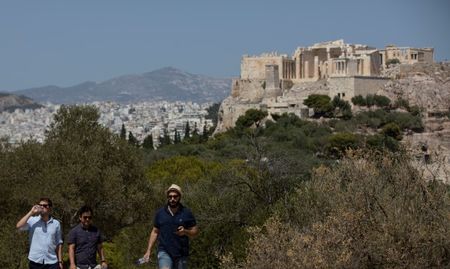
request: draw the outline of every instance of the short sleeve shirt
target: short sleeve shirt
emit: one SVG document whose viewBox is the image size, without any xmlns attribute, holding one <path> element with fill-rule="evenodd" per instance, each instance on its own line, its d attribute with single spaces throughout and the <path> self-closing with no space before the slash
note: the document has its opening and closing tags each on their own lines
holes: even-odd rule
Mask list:
<svg viewBox="0 0 450 269">
<path fill-rule="evenodd" d="M 189 238 L 186 236 L 179 236 L 175 234 L 179 226 L 183 226 L 184 228 L 188 229 L 196 225 L 196 221 L 191 211 L 187 208 L 180 205 L 179 209 L 174 216 L 168 210 L 167 206 L 159 209 L 155 215 L 154 222 L 154 227 L 159 228 L 158 243 L 158 251 L 162 250 L 166 252 L 173 257 L 183 257 L 189 255 Z"/>
<path fill-rule="evenodd" d="M 88 266 L 95 267 L 97 263 L 96 258 L 98 244 L 103 243 L 104 239 L 100 231 L 97 227 L 91 225 L 88 229 L 85 229 L 80 223 L 69 232 L 67 243 L 75 245 L 75 262 L 77 266 L 82 265 Z"/>
<path fill-rule="evenodd" d="M 61 227 L 59 221 L 50 216 L 49 221 L 45 221 L 39 216 L 33 216 L 28 219 L 27 224 L 22 230 L 27 230 L 28 232 L 30 247 L 28 258 L 31 261 L 42 264 L 54 264 L 58 262 L 58 258 L 56 253 L 56 249 L 58 245 L 63 243 Z"/>
</svg>

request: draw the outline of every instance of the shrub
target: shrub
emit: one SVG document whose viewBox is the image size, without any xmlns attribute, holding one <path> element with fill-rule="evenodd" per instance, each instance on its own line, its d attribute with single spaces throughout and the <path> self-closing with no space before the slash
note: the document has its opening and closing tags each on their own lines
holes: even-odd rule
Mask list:
<svg viewBox="0 0 450 269">
<path fill-rule="evenodd" d="M 394 105 L 395 108 L 403 108 L 407 110 L 409 109 L 409 101 L 400 97 L 400 98 L 397 99 Z"/>
<path fill-rule="evenodd" d="M 399 126 L 395 123 L 389 123 L 385 125 L 384 125 L 381 132 L 384 136 L 388 136 L 393 138 L 397 140 L 401 140 L 402 138 L 402 132 Z"/>
<path fill-rule="evenodd" d="M 352 115 L 351 107 L 348 101 L 342 100 L 339 96 L 335 96 L 333 99 L 331 104 L 332 104 L 334 112 L 334 116 L 348 120 L 349 119 L 353 116 Z M 336 109 L 338 109 L 337 113 L 336 110 Z"/>
<path fill-rule="evenodd" d="M 354 105 L 365 106 L 367 105 L 366 100 L 362 95 L 358 95 L 353 97 L 352 98 L 351 100 Z"/>
<path fill-rule="evenodd" d="M 335 157 L 339 157 L 344 155 L 346 150 L 352 149 L 356 149 L 357 148 L 359 144 L 359 140 L 357 136 L 355 134 L 347 132 L 342 132 L 344 133 L 338 133 L 331 135 L 328 139 L 328 143 L 326 147 L 327 150 L 330 156 Z"/>
<path fill-rule="evenodd" d="M 388 97 L 380 95 L 374 95 L 374 102 L 378 107 L 382 107 L 385 108 L 390 106 L 391 101 Z"/>
<path fill-rule="evenodd" d="M 392 58 L 394 59 L 389 59 L 386 61 L 386 65 L 389 67 L 391 65 L 396 64 L 400 64 L 400 60 L 397 58 Z"/>
<path fill-rule="evenodd" d="M 233 262 L 232 259 L 224 259 L 223 268 L 405 268 L 446 268 L 450 266 L 450 239 L 447 234 L 450 229 L 450 196 L 446 185 L 436 181 L 426 181 L 418 171 L 411 166 L 409 156 L 386 153 L 380 155 L 373 152 L 357 152 L 354 156 L 343 159 L 339 165 L 331 168 L 319 167 L 315 172 L 311 181 L 305 183 L 295 192 L 290 194 L 288 207 L 280 206 L 276 214 L 262 225 L 249 230 L 252 239 L 248 248 L 246 260 L 240 263 Z"/>
<path fill-rule="evenodd" d="M 314 116 L 317 117 L 332 117 L 333 112 L 334 108 L 330 102 L 331 100 L 329 96 L 327 95 L 313 94 L 308 96 L 308 98 L 304 100 L 303 104 L 309 107 L 314 109 Z"/>
</svg>

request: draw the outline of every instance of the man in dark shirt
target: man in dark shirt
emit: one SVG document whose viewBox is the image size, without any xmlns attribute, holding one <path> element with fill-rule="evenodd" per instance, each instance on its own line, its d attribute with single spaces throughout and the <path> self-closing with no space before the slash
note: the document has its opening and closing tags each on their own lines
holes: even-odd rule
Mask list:
<svg viewBox="0 0 450 269">
<path fill-rule="evenodd" d="M 195 219 L 191 211 L 180 203 L 182 192 L 180 187 L 173 183 L 166 191 L 168 201 L 167 205 L 159 209 L 156 213 L 154 219 L 154 226 L 151 232 L 146 253 L 144 255 L 144 259 L 148 261 L 154 244 L 158 239 L 158 253 L 157 253 L 159 269 L 187 269 L 187 261 L 189 253 L 189 238 L 195 237 L 199 232 Z"/>
<path fill-rule="evenodd" d="M 70 269 L 103 269 L 107 268 L 107 264 L 105 258 L 102 246 L 103 238 L 101 232 L 94 226 L 92 224 L 93 211 L 91 207 L 87 206 L 82 206 L 78 212 L 80 223 L 70 231 L 68 237 Z M 96 256 L 97 252 L 99 254 L 101 261 L 101 265 L 97 265 Z"/>
</svg>

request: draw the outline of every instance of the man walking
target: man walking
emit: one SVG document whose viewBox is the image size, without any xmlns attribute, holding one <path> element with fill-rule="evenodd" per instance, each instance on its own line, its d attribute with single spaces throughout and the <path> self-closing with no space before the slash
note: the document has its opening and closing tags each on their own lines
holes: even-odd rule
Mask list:
<svg viewBox="0 0 450 269">
<path fill-rule="evenodd" d="M 154 225 L 149 238 L 147 251 L 144 256 L 144 260 L 148 261 L 150 257 L 152 249 L 158 239 L 158 249 L 157 256 L 160 269 L 187 269 L 187 263 L 189 252 L 189 238 L 195 237 L 199 232 L 195 219 L 191 211 L 180 203 L 182 192 L 180 187 L 173 183 L 166 192 L 168 202 L 167 205 L 159 209 L 156 213 L 153 221 Z"/>
<path fill-rule="evenodd" d="M 70 269 L 103 269 L 107 268 L 107 265 L 102 245 L 103 237 L 98 228 L 92 225 L 93 211 L 91 207 L 87 206 L 84 206 L 79 209 L 78 214 L 80 223 L 69 232 L 68 238 Z M 96 256 L 97 252 L 101 260 L 101 264 L 97 265 Z"/>
<path fill-rule="evenodd" d="M 33 206 L 29 212 L 19 220 L 15 227 L 19 229 L 28 231 L 30 245 L 28 258 L 30 269 L 63 269 L 62 252 L 62 234 L 60 222 L 51 216 L 52 208 L 52 201 L 48 198 L 41 198 L 37 204 Z"/>
</svg>

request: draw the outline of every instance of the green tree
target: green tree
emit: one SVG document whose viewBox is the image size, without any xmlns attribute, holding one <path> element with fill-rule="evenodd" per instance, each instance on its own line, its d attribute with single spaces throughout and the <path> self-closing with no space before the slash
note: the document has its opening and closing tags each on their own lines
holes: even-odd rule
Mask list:
<svg viewBox="0 0 450 269">
<path fill-rule="evenodd" d="M 126 140 L 126 129 L 124 124 L 122 124 L 120 135 L 120 138 L 124 140 Z"/>
<path fill-rule="evenodd" d="M 163 136 L 159 138 L 160 144 L 160 146 L 164 146 L 171 145 L 172 143 L 172 141 L 169 135 L 169 133 L 167 128 L 166 127 L 163 131 Z"/>
<path fill-rule="evenodd" d="M 330 97 L 327 95 L 313 94 L 308 96 L 308 98 L 304 100 L 303 104 L 309 107 L 314 109 L 314 116 L 317 117 L 332 117 L 333 115 L 333 111 L 334 109 L 330 101 L 331 101 Z"/>
<path fill-rule="evenodd" d="M 400 64 L 400 60 L 397 58 L 392 58 L 394 59 L 389 59 L 386 61 L 386 65 L 389 67 L 391 65 Z"/>
<path fill-rule="evenodd" d="M 347 120 L 351 118 L 352 116 L 351 106 L 350 105 L 348 101 L 342 100 L 339 96 L 335 96 L 332 101 L 332 105 L 334 108 L 335 112 L 335 116 L 346 119 Z M 336 111 L 337 108 L 337 113 Z"/>
<path fill-rule="evenodd" d="M 386 108 L 390 106 L 391 102 L 391 101 L 388 97 L 381 95 L 374 95 L 374 103 L 379 107 L 381 107 Z"/>
<path fill-rule="evenodd" d="M 354 105 L 362 106 L 366 106 L 367 105 L 366 100 L 362 95 L 358 95 L 353 97 L 352 96 L 351 100 Z"/>
<path fill-rule="evenodd" d="M 0 201 L 8 199 L 8 207 L 5 212 L 12 212 L 15 216 L 0 224 L 9 229 L 0 229 L 0 245 L 0 268 L 26 268 L 26 234 L 18 235 L 11 230 L 17 220 L 19 214 L 25 214 L 39 197 L 50 197 L 54 204 L 54 216 L 60 220 L 66 233 L 77 221 L 76 212 L 82 204 L 92 205 L 95 212 L 96 224 L 101 227 L 107 238 L 113 238 L 122 228 L 134 226 L 144 221 L 149 222 L 148 212 L 152 206 L 152 191 L 149 184 L 145 181 L 143 164 L 139 151 L 98 123 L 99 113 L 94 106 L 62 106 L 54 116 L 54 120 L 46 133 L 46 139 L 42 144 L 32 141 L 20 144 L 12 150 L 0 153 L 0 184 L 5 187 L 0 188 Z M 1 208 L 2 220 L 11 213 L 4 214 Z M 14 234 L 17 240 L 10 240 Z M 11 250 L 6 252 L 5 246 Z"/>
<path fill-rule="evenodd" d="M 402 138 L 402 132 L 399 126 L 395 123 L 391 122 L 383 126 L 381 133 L 385 136 L 388 136 L 400 141 Z"/>
<path fill-rule="evenodd" d="M 176 130 L 178 129 L 175 129 L 174 134 L 174 144 L 178 144 L 181 143 L 181 138 L 180 133 Z"/>
<path fill-rule="evenodd" d="M 198 131 L 197 122 L 194 123 L 194 128 L 192 132 L 192 136 L 198 136 L 199 135 Z"/>
<path fill-rule="evenodd" d="M 201 142 L 205 142 L 207 141 L 209 137 L 209 133 L 207 127 L 206 123 L 205 125 L 204 123 L 203 128 L 201 139 Z"/>
<path fill-rule="evenodd" d="M 256 109 L 250 109 L 246 111 L 244 115 L 240 116 L 237 120 L 235 124 L 237 129 L 241 129 L 248 128 L 254 125 L 257 129 L 261 124 L 263 119 L 268 115 L 267 111 L 260 110 Z"/>
<path fill-rule="evenodd" d="M 128 136 L 128 142 L 129 144 L 134 146 L 139 147 L 139 142 L 136 137 L 135 137 L 131 131 L 129 131 Z"/>
<path fill-rule="evenodd" d="M 332 135 L 328 138 L 327 151 L 329 152 L 330 156 L 337 157 L 341 157 L 345 154 L 346 150 L 358 148 L 360 144 L 360 140 L 355 134 L 347 132 L 343 132 L 341 133 L 337 133 Z"/>
<path fill-rule="evenodd" d="M 153 149 L 154 145 L 153 144 L 153 138 L 152 134 L 150 134 L 145 137 L 142 145 L 144 149 Z"/>
<path fill-rule="evenodd" d="M 213 123 L 213 125 L 214 129 L 217 125 L 218 119 L 218 114 L 220 106 L 220 103 L 215 103 L 206 109 L 207 113 L 208 114 L 204 117 L 207 119 L 211 119 Z"/>
<path fill-rule="evenodd" d="M 400 97 L 401 98 L 398 98 L 395 102 L 394 107 L 397 108 L 403 108 L 407 110 L 408 110 L 410 106 L 409 105 L 409 101 L 406 99 L 404 99 Z"/>
<path fill-rule="evenodd" d="M 368 94 L 365 99 L 366 99 L 366 105 L 367 107 L 371 107 L 375 105 L 375 100 L 374 95 L 370 94 Z"/>
<path fill-rule="evenodd" d="M 190 138 L 190 134 L 191 132 L 190 128 L 189 121 L 186 121 L 184 136 L 184 139 L 186 139 Z"/>
</svg>

